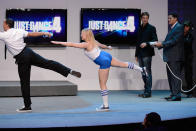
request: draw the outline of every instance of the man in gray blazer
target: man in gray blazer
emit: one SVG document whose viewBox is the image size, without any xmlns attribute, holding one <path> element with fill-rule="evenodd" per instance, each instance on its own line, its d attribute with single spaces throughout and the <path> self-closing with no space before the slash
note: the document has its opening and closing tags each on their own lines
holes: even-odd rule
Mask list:
<svg viewBox="0 0 196 131">
<path fill-rule="evenodd" d="M 183 41 L 184 43 L 183 30 L 183 25 L 182 25 L 178 22 L 178 18 L 177 14 L 173 13 L 172 13 L 168 15 L 168 21 L 170 26 L 171 24 L 171 29 L 168 33 L 164 41 L 162 42 L 158 42 L 154 45 L 159 48 L 163 48 L 163 59 L 165 63 L 166 61 L 169 67 L 169 68 L 166 66 L 167 71 L 167 75 L 171 94 L 169 97 L 165 97 L 166 100 L 169 101 L 181 101 L 181 81 L 175 77 L 174 77 L 173 73 L 174 74 L 178 77 L 181 77 L 182 63 L 184 59 L 184 46 Z M 169 70 L 170 67 L 171 71 Z M 173 74 L 171 72 L 172 70 Z"/>
</svg>

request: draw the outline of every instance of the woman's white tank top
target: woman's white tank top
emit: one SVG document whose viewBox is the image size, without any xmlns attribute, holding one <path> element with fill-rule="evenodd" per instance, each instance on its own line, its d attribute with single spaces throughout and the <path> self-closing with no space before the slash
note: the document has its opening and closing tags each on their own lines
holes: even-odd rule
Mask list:
<svg viewBox="0 0 196 131">
<path fill-rule="evenodd" d="M 87 55 L 90 59 L 95 60 L 100 54 L 101 50 L 97 47 L 94 48 L 90 51 L 85 50 L 84 52 L 86 56 Z"/>
</svg>

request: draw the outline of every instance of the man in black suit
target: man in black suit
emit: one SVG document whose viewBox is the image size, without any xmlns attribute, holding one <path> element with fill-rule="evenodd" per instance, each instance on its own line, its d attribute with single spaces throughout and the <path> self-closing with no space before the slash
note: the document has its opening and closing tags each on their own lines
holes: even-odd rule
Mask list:
<svg viewBox="0 0 196 131">
<path fill-rule="evenodd" d="M 151 65 L 152 61 L 152 56 L 154 56 L 155 55 L 154 50 L 149 44 L 149 42 L 153 42 L 158 40 L 157 38 L 156 29 L 154 26 L 148 23 L 149 17 L 149 13 L 147 12 L 143 12 L 141 15 L 141 19 L 142 23 L 141 27 L 139 29 L 137 37 L 137 42 L 135 56 L 137 62 L 139 62 L 139 65 L 142 67 L 146 67 L 146 70 L 148 74 L 148 77 L 143 75 L 142 77 L 144 82 L 144 93 L 140 94 L 139 93 L 139 97 L 141 97 L 146 98 L 151 97 L 152 79 Z"/>
<path fill-rule="evenodd" d="M 171 29 L 167 35 L 165 39 L 162 43 L 160 42 L 158 42 L 154 45 L 157 46 L 159 48 L 163 48 L 163 59 L 165 63 L 166 61 L 168 66 L 166 66 L 168 79 L 171 94 L 169 97 L 165 97 L 166 100 L 171 101 L 181 101 L 181 81 L 175 77 L 174 77 L 173 73 L 174 74 L 179 78 L 181 75 L 182 65 L 184 58 L 184 35 L 183 37 L 184 27 L 178 21 L 178 15 L 174 13 L 170 13 L 172 14 L 169 14 L 168 19 L 169 25 L 171 25 Z M 170 67 L 171 71 L 169 70 Z M 171 72 L 172 70 L 173 74 Z M 169 68 L 168 67 L 169 65 Z"/>
</svg>

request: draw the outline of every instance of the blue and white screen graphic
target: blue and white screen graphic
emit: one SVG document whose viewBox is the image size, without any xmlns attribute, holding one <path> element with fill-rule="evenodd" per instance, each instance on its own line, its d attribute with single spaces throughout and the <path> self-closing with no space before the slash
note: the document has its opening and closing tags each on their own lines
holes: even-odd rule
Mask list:
<svg viewBox="0 0 196 131">
<path fill-rule="evenodd" d="M 139 9 L 107 9 L 101 8 L 103 9 L 91 8 L 83 8 L 81 11 L 81 29 L 88 28 L 88 29 L 92 29 L 96 39 L 97 40 L 102 43 L 107 45 L 120 46 L 124 45 L 133 46 L 136 44 L 137 34 L 138 29 L 140 24 L 140 18 L 141 10 Z"/>
<path fill-rule="evenodd" d="M 22 29 L 27 31 L 30 32 L 47 32 L 51 33 L 52 37 L 50 38 L 42 36 L 43 37 L 35 37 L 37 38 L 29 37 L 25 38 L 25 42 L 30 46 L 57 46 L 50 43 L 51 40 L 62 41 L 67 41 L 67 10 L 63 9 L 7 9 L 6 12 L 6 18 L 10 18 L 14 20 L 14 28 L 18 29 Z"/>
</svg>

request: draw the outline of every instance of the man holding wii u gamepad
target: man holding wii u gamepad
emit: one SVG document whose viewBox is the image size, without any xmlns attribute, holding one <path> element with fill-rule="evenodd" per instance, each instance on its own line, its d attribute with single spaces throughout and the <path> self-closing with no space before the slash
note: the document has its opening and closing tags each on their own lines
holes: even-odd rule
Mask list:
<svg viewBox="0 0 196 131">
<path fill-rule="evenodd" d="M 141 18 L 142 24 L 139 29 L 138 32 L 137 38 L 137 42 L 135 54 L 136 61 L 139 62 L 140 67 L 146 67 L 147 73 L 148 73 L 148 77 L 147 77 L 143 75 L 142 76 L 144 83 L 144 91 L 143 93 L 138 95 L 138 96 L 143 98 L 147 98 L 151 97 L 152 79 L 152 73 L 151 69 L 152 57 L 153 56 L 155 55 L 154 50 L 154 49 L 150 44 L 150 42 L 153 42 L 158 40 L 156 32 L 156 28 L 152 25 L 148 23 L 149 18 L 149 14 L 148 12 L 144 12 L 141 14 Z"/>
</svg>

